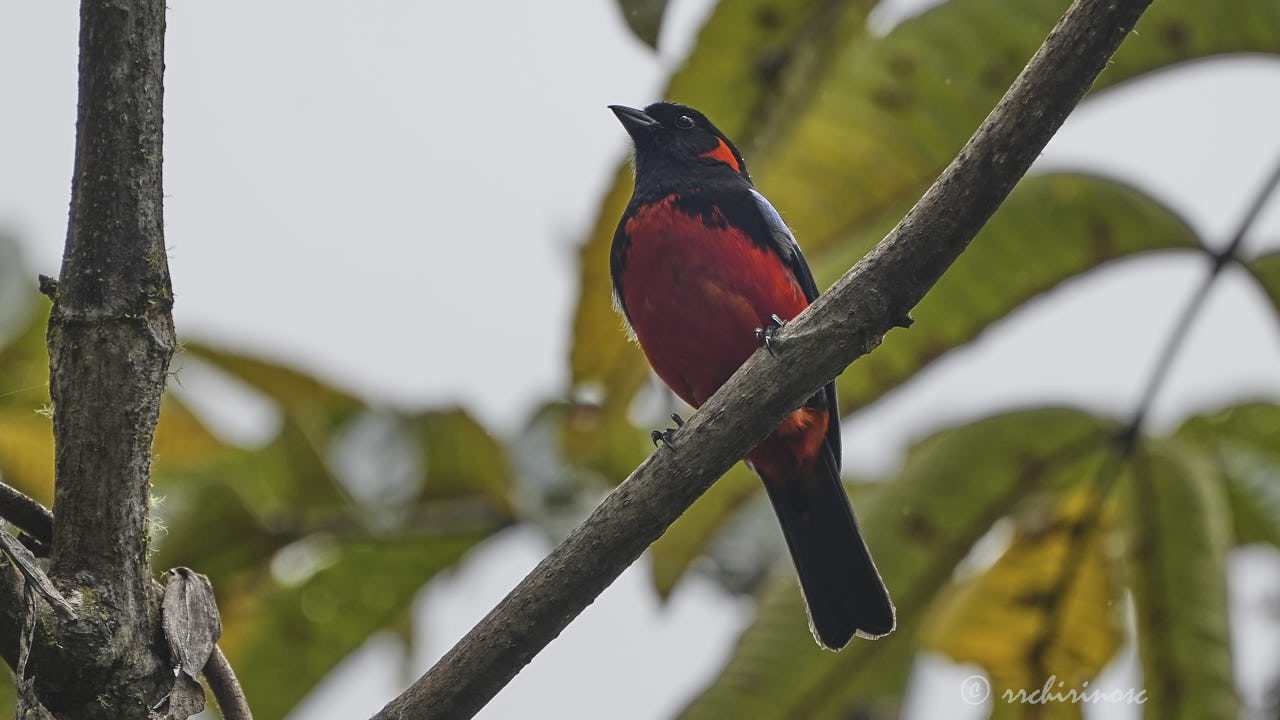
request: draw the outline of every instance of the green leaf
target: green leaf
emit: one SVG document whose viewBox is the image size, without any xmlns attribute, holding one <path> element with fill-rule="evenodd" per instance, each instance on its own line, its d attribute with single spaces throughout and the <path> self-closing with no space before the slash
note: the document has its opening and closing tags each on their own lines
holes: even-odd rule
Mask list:
<svg viewBox="0 0 1280 720">
<path fill-rule="evenodd" d="M 50 307 L 46 302 L 29 315 L 18 331 L 4 344 L 0 344 L 0 406 L 13 406 L 35 410 L 50 403 L 48 384 L 49 376 L 49 360 L 45 338 Z"/>
<path fill-rule="evenodd" d="M 53 432 L 51 419 L 25 407 L 0 405 L 0 474 L 5 482 L 39 501 L 47 507 L 52 505 L 53 494 L 54 456 Z"/>
<path fill-rule="evenodd" d="M 48 388 L 49 360 L 45 337 L 49 313 L 49 302 L 32 302 L 33 309 L 19 322 L 15 333 L 8 337 L 0 336 L 0 476 L 7 483 L 48 506 L 52 506 L 54 455 L 51 415 L 52 405 Z"/>
<path fill-rule="evenodd" d="M 1276 311 L 1280 314 L 1280 250 L 1260 256 L 1246 262 L 1245 266 L 1258 282 L 1275 307 Z"/>
<path fill-rule="evenodd" d="M 838 385 L 842 410 L 847 413 L 868 404 L 904 382 L 942 354 L 969 341 L 1027 301 L 1108 261 L 1152 250 L 1196 247 L 1196 234 L 1172 212 L 1132 188 L 1100 178 L 1076 174 L 1054 174 L 1024 179 L 971 245 L 911 313 L 916 322 L 908 329 L 891 331 L 878 349 L 851 365 L 841 376 Z M 810 258 L 820 283 L 832 282 L 890 229 L 879 225 L 869 228 L 856 241 L 834 246 Z"/>
<path fill-rule="evenodd" d="M 13 682 L 13 675 L 9 672 L 0 672 L 0 713 L 7 713 L 16 707 L 16 689 Z"/>
<path fill-rule="evenodd" d="M 349 524 L 355 506 L 347 492 L 334 475 L 309 434 L 303 431 L 290 415 L 286 415 L 279 434 L 268 446 L 252 450 L 233 448 L 214 456 L 205 462 L 158 468 L 154 480 L 158 493 L 167 497 L 170 502 L 179 503 L 190 489 L 212 484 L 223 484 L 233 489 L 265 526 L 297 534 L 309 533 L 316 525 L 337 520 Z M 196 571 L 207 572 L 199 563 L 186 563 Z M 170 526 L 171 532 L 178 533 L 179 526 Z"/>
<path fill-rule="evenodd" d="M 160 570 L 183 566 L 195 568 L 209 577 L 219 598 L 224 627 L 229 635 L 234 635 L 243 624 L 237 610 L 247 595 L 251 594 L 269 571 L 269 563 L 275 552 L 298 537 L 298 530 L 282 523 L 274 527 L 249 508 L 243 497 L 228 485 L 220 482 L 203 482 L 190 477 L 181 491 L 169 492 L 159 510 L 167 530 L 158 540 L 152 566 Z"/>
<path fill-rule="evenodd" d="M 424 584 L 442 570 L 454 565 L 466 551 L 489 534 L 487 530 L 440 534 L 426 533 L 390 538 L 313 538 L 310 550 L 320 570 L 296 585 L 272 584 L 235 632 L 223 644 L 241 680 L 256 719 L 271 720 L 281 718 L 343 659 L 376 632 L 394 624 Z"/>
<path fill-rule="evenodd" d="M 1230 521 L 1221 483 L 1211 465 L 1166 443 L 1139 447 L 1121 484 L 1127 511 L 1126 560 L 1136 615 L 1139 646 L 1147 701 L 1143 710 L 1145 717 L 1168 719 L 1234 718 L 1239 712 L 1232 678 L 1228 621 L 1225 559 L 1229 543 Z"/>
<path fill-rule="evenodd" d="M 662 598 L 666 599 L 697 557 L 701 555 L 728 520 L 742 505 L 756 495 L 762 488 L 759 478 L 740 462 L 721 478 L 680 517 L 650 548 L 654 586 Z"/>
<path fill-rule="evenodd" d="M 183 340 L 183 350 L 238 379 L 274 401 L 287 413 L 292 414 L 305 429 L 319 438 L 330 436 L 335 428 L 364 407 L 363 402 L 351 395 L 297 369 L 249 355 L 214 348 L 201 343 Z"/>
<path fill-rule="evenodd" d="M 667 5 L 667 0 L 617 0 L 625 21 L 635 35 L 646 44 L 656 49 L 663 16 Z"/>
<path fill-rule="evenodd" d="M 228 447 L 203 425 L 200 421 L 174 393 L 166 392 L 162 399 L 160 414 L 156 429 L 153 460 L 156 472 L 162 472 L 170 467 L 209 461 L 219 453 L 226 451 Z"/>
<path fill-rule="evenodd" d="M 455 408 L 424 413 L 408 420 L 421 442 L 424 470 L 422 496 L 425 500 L 485 497 L 506 514 L 511 514 L 511 479 L 504 450 L 477 421 L 462 409 Z"/>
<path fill-rule="evenodd" d="M 1271 403 L 1255 402 L 1238 405 L 1189 419 L 1174 435 L 1175 440 L 1208 456 L 1216 464 L 1217 472 L 1224 480 L 1233 526 L 1234 544 L 1267 543 L 1280 547 L 1280 440 L 1280 406 Z"/>
<path fill-rule="evenodd" d="M 844 241 L 919 196 L 952 158 L 1011 83 L 1067 7 L 1063 0 L 951 0 L 899 25 L 882 38 L 846 43 L 809 106 L 791 109 L 800 116 L 784 142 L 770 153 L 767 167 L 759 168 L 762 190 L 784 214 L 807 253 Z M 1280 52 L 1280 8 L 1271 0 L 1235 0 L 1207 3 L 1197 0 L 1168 0 L 1152 5 L 1094 86 L 1097 91 L 1183 61 L 1225 52 Z"/>
<path fill-rule="evenodd" d="M 850 708 L 882 700 L 872 681 L 891 664 L 890 659 L 911 656 L 923 614 L 939 588 L 948 582 L 956 566 L 978 540 L 1023 497 L 1046 486 L 1087 475 L 1087 469 L 1106 448 L 1106 422 L 1073 410 L 1045 409 L 1009 413 L 936 434 L 913 449 L 899 477 L 881 487 L 859 511 L 863 530 L 898 611 L 899 629 L 888 638 L 877 641 L 857 640 L 837 655 L 817 648 L 807 628 L 800 594 L 789 576 L 786 589 L 772 592 L 762 601 L 756 618 L 741 637 L 731 659 L 713 683 L 680 716 L 686 719 L 749 717 L 758 720 L 801 717 L 813 720 L 849 717 Z"/>
<path fill-rule="evenodd" d="M 1047 498 L 1018 514 L 1015 532 L 1009 547 L 990 568 L 956 588 L 931 615 L 923 644 L 961 663 L 975 663 L 984 668 L 991 679 L 993 697 L 1000 698 L 1005 690 L 1030 692 L 1041 687 L 1048 678 L 1055 677 L 1069 689 L 1085 689 L 1117 651 L 1125 634 L 1119 614 L 1121 595 L 1101 546 L 1108 524 L 1103 522 L 1103 500 L 1093 485 L 1082 483 L 1061 496 Z M 1040 709 L 996 700 L 997 715 L 1012 717 L 1042 712 L 1055 717 L 1080 717 L 1079 707 L 1070 703 L 1049 703 Z M 1100 459 L 1104 466 L 1116 459 Z"/>
</svg>

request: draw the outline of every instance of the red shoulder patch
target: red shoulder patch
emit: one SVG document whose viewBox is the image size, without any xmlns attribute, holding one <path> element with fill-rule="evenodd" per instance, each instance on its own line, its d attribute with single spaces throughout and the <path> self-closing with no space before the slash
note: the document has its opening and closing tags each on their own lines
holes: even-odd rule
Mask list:
<svg viewBox="0 0 1280 720">
<path fill-rule="evenodd" d="M 701 154 L 699 157 L 708 157 L 725 163 L 729 165 L 737 172 L 741 173 L 741 168 L 737 159 L 732 151 L 723 139 L 718 139 L 718 146 L 714 149 L 706 153 Z"/>
</svg>

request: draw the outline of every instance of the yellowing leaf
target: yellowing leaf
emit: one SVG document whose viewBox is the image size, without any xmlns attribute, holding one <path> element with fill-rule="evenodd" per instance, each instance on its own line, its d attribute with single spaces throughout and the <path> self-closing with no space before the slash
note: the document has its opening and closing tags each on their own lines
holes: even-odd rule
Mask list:
<svg viewBox="0 0 1280 720">
<path fill-rule="evenodd" d="M 54 472 L 54 446 L 51 420 L 28 408 L 0 405 L 0 474 L 7 483 L 44 504 L 48 507 L 52 505 Z"/>
<path fill-rule="evenodd" d="M 23 327 L 5 344 L 0 344 L 0 405 L 20 406 L 34 410 L 49 404 L 49 361 L 45 337 L 50 307 L 46 301 L 36 312 L 32 313 Z"/>
<path fill-rule="evenodd" d="M 1087 482 L 1062 496 L 1040 501 L 1032 511 L 1021 513 L 1011 544 L 999 559 L 982 574 L 962 584 L 931 616 L 922 643 L 960 662 L 978 664 L 988 672 L 996 707 L 1012 704 L 1001 700 L 1004 690 L 1032 692 L 1054 677 L 1067 689 L 1084 690 L 1116 652 L 1123 637 L 1119 606 L 1120 593 L 1102 548 L 1106 527 L 1095 486 Z M 1039 711 L 1079 717 L 1079 710 L 1063 703 L 1050 703 Z M 1091 472 L 1107 472 L 1104 465 L 1117 459 L 1098 457 L 1104 468 Z"/>
<path fill-rule="evenodd" d="M 748 717 L 758 720 L 785 718 L 824 720 L 849 717 L 854 707 L 864 707 L 883 699 L 878 690 L 860 680 L 910 658 L 923 615 L 937 590 L 949 581 L 956 565 L 980 537 L 1022 498 L 1034 492 L 1080 476 L 1080 468 L 1093 462 L 1106 448 L 1105 422 L 1071 410 L 1045 409 L 1009 413 L 936 434 L 913 449 L 900 475 L 878 489 L 859 511 L 863 531 L 897 608 L 899 628 L 891 637 L 873 642 L 856 639 L 838 655 L 818 649 L 809 633 L 799 592 L 790 576 L 765 596 L 752 624 L 741 637 L 733 655 L 718 677 L 679 717 L 688 720 Z"/>
<path fill-rule="evenodd" d="M 154 461 L 157 467 L 163 468 L 180 464 L 209 460 L 216 453 L 226 450 L 227 446 L 211 433 L 189 409 L 172 393 L 166 393 L 163 398 L 154 441 Z"/>
</svg>

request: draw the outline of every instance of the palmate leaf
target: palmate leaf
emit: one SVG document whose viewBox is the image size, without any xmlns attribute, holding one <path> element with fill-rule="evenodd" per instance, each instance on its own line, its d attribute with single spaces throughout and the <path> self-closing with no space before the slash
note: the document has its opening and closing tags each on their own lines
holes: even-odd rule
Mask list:
<svg viewBox="0 0 1280 720">
<path fill-rule="evenodd" d="M 1148 443 L 1138 448 L 1121 482 L 1125 512 L 1127 574 L 1132 591 L 1147 702 L 1143 709 L 1145 717 L 1198 719 L 1238 717 L 1238 710 L 1232 677 L 1228 627 L 1225 560 L 1230 536 L 1230 517 L 1221 482 L 1211 464 L 1168 443 Z"/>
<path fill-rule="evenodd" d="M 374 523 L 333 473 L 323 447 L 332 444 L 308 431 L 287 411 L 279 435 L 268 445 L 252 450 L 228 449 L 208 462 L 167 468 L 156 480 L 168 499 L 161 508 L 169 529 L 159 546 L 157 566 L 187 565 L 209 575 L 217 592 L 224 625 L 223 645 L 236 665 L 258 717 L 280 718 L 347 655 L 375 632 L 401 623 L 417 590 L 443 568 L 451 566 L 471 546 L 511 523 L 510 479 L 500 446 L 463 411 L 452 409 L 393 419 L 423 459 L 417 492 L 408 498 L 402 513 L 381 513 Z"/>
<path fill-rule="evenodd" d="M 1001 701 L 1004 690 L 1034 692 L 1052 677 L 1064 683 L 1063 688 L 1084 690 L 1119 648 L 1124 633 L 1119 612 L 1120 591 L 1103 550 L 1103 540 L 1109 525 L 1104 521 L 1102 501 L 1096 486 L 1085 481 L 1062 495 L 1047 497 L 1018 513 L 1015 534 L 1007 550 L 990 568 L 955 589 L 930 616 L 922 645 L 941 652 L 957 662 L 980 664 L 990 677 L 996 717 L 1080 717 L 1080 705 L 1057 702 L 1037 705 Z M 1118 457 L 1102 453 L 1097 459 L 1101 466 L 1085 475 L 1110 472 Z"/>
<path fill-rule="evenodd" d="M 913 449 L 901 474 L 880 488 L 860 510 L 863 530 L 898 610 L 899 629 L 888 638 L 875 642 L 856 640 L 837 655 L 820 650 L 806 629 L 803 605 L 793 580 L 767 595 L 723 671 L 680 715 L 687 720 L 731 717 L 823 719 L 848 717 L 850 708 L 882 699 L 883 672 L 895 678 L 910 659 L 923 614 L 939 588 L 948 582 L 956 565 L 995 522 L 1030 493 L 1083 476 L 1106 446 L 1106 422 L 1072 410 L 1046 409 L 1009 413 L 936 434 Z"/>
<path fill-rule="evenodd" d="M 1182 445 L 1201 452 L 1214 463 L 1218 474 L 1223 478 L 1231 516 L 1234 544 L 1267 543 L 1280 547 L 1280 407 L 1273 403 L 1255 402 L 1238 405 L 1189 419 L 1174 433 L 1174 439 Z"/>
<path fill-rule="evenodd" d="M 1030 299 L 1111 260 L 1155 250 L 1195 248 L 1197 239 L 1190 227 L 1173 212 L 1134 189 L 1106 179 L 1078 174 L 1052 174 L 1030 177 L 1021 182 L 964 253 L 911 313 L 915 321 L 909 329 L 892 331 L 875 351 L 851 365 L 841 376 L 838 384 L 842 410 L 847 413 L 869 404 L 902 383 L 944 353 L 967 342 Z M 851 243 L 834 246 L 814 258 L 814 272 L 822 283 L 833 282 L 890 228 L 876 226 Z"/>
</svg>

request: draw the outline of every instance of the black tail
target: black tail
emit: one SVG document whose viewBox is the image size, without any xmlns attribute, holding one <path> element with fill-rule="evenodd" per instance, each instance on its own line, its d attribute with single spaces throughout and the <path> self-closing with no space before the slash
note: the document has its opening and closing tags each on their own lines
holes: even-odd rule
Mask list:
<svg viewBox="0 0 1280 720">
<path fill-rule="evenodd" d="M 894 608 L 861 534 L 834 462 L 828 452 L 824 462 L 820 462 L 816 478 L 772 478 L 761 475 L 778 518 L 796 568 L 808 611 L 811 631 L 820 645 L 834 651 L 844 647 L 854 634 L 871 640 L 891 633 L 896 623 Z"/>
</svg>

